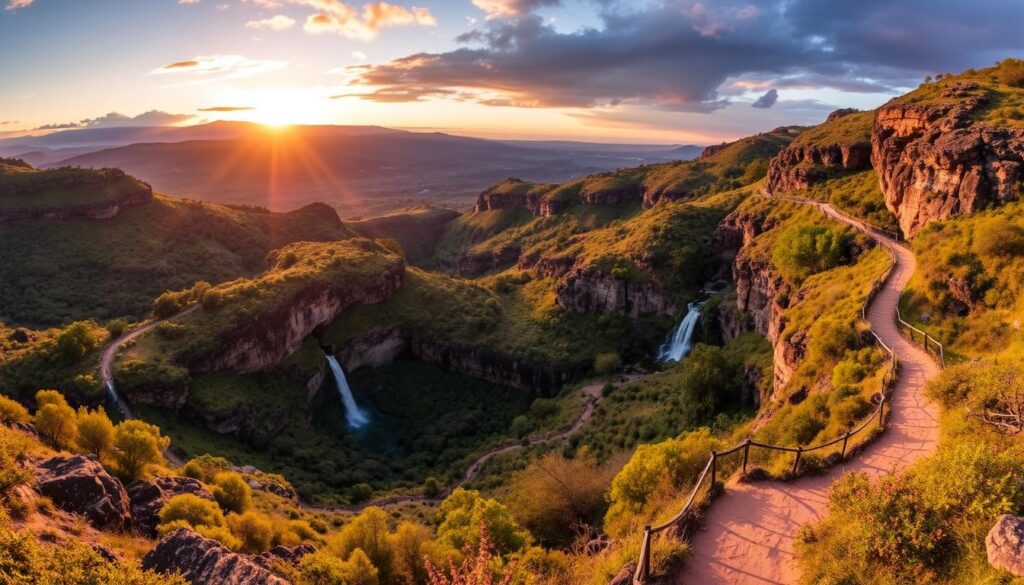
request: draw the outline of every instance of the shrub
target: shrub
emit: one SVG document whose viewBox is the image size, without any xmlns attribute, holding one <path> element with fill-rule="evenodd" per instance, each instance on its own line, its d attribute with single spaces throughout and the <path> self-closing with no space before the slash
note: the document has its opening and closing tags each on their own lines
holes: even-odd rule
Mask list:
<svg viewBox="0 0 1024 585">
<path fill-rule="evenodd" d="M 153 309 L 154 316 L 160 319 L 165 319 L 173 316 L 179 313 L 183 310 L 185 303 L 185 299 L 182 293 L 168 291 L 159 296 L 154 302 Z"/>
<path fill-rule="evenodd" d="M 1016 87 L 1024 87 L 1024 60 L 1016 59 L 1006 59 L 1000 63 L 998 70 L 999 81 L 1004 84 Z"/>
<path fill-rule="evenodd" d="M 978 222 L 974 231 L 973 246 L 975 253 L 984 258 L 1008 257 L 1024 255 L 1024 228 L 1004 217 L 992 217 Z"/>
<path fill-rule="evenodd" d="M 101 459 L 107 455 L 113 447 L 114 439 L 114 426 L 104 410 L 96 410 L 90 411 L 82 407 L 77 413 L 77 445 L 80 450 L 94 455 Z"/>
<path fill-rule="evenodd" d="M 423 488 L 424 497 L 425 496 L 432 499 L 441 493 L 442 487 L 438 479 L 432 476 L 430 476 L 425 480 Z"/>
<path fill-rule="evenodd" d="M 223 527 L 225 523 L 224 515 L 216 503 L 192 494 L 183 494 L 172 497 L 159 512 L 161 533 L 165 533 L 171 529 L 182 526 L 178 522 L 193 528 L 198 528 L 202 526 L 217 527 Z"/>
<path fill-rule="evenodd" d="M 273 526 L 270 519 L 266 516 L 252 511 L 248 511 L 241 514 L 229 514 L 226 519 L 229 530 L 240 542 L 239 551 L 249 553 L 257 553 L 269 550 L 273 537 Z"/>
<path fill-rule="evenodd" d="M 341 583 L 346 583 L 346 566 L 343 561 L 322 551 L 317 551 L 302 558 L 298 564 L 298 568 L 303 585 L 337 585 Z"/>
<path fill-rule="evenodd" d="M 0 504 L 4 500 L 9 491 L 19 485 L 25 484 L 32 480 L 31 472 L 19 465 L 19 460 L 25 456 L 29 448 L 28 439 L 18 432 L 0 425 Z M 0 506 L 0 514 L 4 508 Z"/>
<path fill-rule="evenodd" d="M 811 275 L 839 266 L 848 260 L 847 253 L 850 237 L 844 228 L 827 228 L 822 226 L 801 224 L 788 227 L 780 234 L 773 251 L 772 262 L 788 280 L 801 281 Z"/>
<path fill-rule="evenodd" d="M 35 398 L 37 409 L 47 405 L 54 405 L 69 406 L 63 394 L 56 390 L 39 390 L 35 395 Z"/>
<path fill-rule="evenodd" d="M 195 457 L 188 461 L 182 469 L 183 475 L 209 483 L 213 481 L 213 479 L 218 472 L 231 470 L 231 463 L 226 459 L 206 454 Z"/>
<path fill-rule="evenodd" d="M 600 375 L 608 375 L 618 371 L 621 367 L 621 359 L 618 353 L 601 353 L 596 356 L 594 362 L 594 370 Z"/>
<path fill-rule="evenodd" d="M 119 473 L 127 479 L 131 480 L 138 479 L 143 475 L 148 465 L 162 463 L 163 459 L 162 453 L 169 445 L 170 439 L 161 435 L 158 427 L 139 420 L 126 420 L 115 427 L 114 446 L 114 458 L 117 464 Z"/>
<path fill-rule="evenodd" d="M 216 474 L 213 481 L 214 485 L 212 492 L 215 499 L 222 509 L 228 512 L 241 513 L 248 509 L 251 504 L 251 489 L 242 476 L 235 472 L 227 471 Z"/>
<path fill-rule="evenodd" d="M 456 490 L 439 506 L 435 519 L 438 525 L 436 532 L 438 540 L 457 550 L 479 546 L 480 530 L 484 525 L 500 555 L 520 551 L 530 543 L 530 535 L 517 524 L 509 510 L 501 503 L 493 499 L 482 497 L 478 491 L 461 489 Z"/>
<path fill-rule="evenodd" d="M 31 419 L 28 410 L 22 405 L 16 401 L 5 396 L 0 395 L 0 422 L 11 423 L 9 422 L 22 423 L 28 423 Z"/>
<path fill-rule="evenodd" d="M 93 333 L 89 323 L 83 322 L 76 322 L 65 328 L 57 338 L 57 355 L 64 364 L 77 364 L 86 354 L 97 346 L 99 341 Z"/>
<path fill-rule="evenodd" d="M 390 582 L 390 577 L 393 573 L 394 554 L 389 537 L 388 516 L 384 510 L 376 507 L 370 507 L 363 511 L 344 527 L 339 534 L 329 541 L 329 550 L 340 558 L 349 559 L 358 551 L 369 559 L 373 566 L 377 568 L 383 581 Z"/>
</svg>

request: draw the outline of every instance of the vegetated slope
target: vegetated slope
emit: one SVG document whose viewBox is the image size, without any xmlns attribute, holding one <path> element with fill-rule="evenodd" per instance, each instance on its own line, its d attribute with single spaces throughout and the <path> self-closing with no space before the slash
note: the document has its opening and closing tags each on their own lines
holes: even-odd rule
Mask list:
<svg viewBox="0 0 1024 585">
<path fill-rule="evenodd" d="M 462 214 L 453 210 L 429 205 L 419 205 L 414 207 L 375 217 L 347 221 L 345 225 L 363 237 L 383 239 L 388 238 L 395 239 L 401 246 L 407 259 L 413 263 L 421 263 L 432 257 L 447 224 Z"/>
<path fill-rule="evenodd" d="M 45 217 L 85 217 L 106 218 L 117 214 L 121 206 L 143 204 L 151 198 L 152 191 L 149 186 L 117 169 L 104 169 L 94 170 L 66 167 L 42 171 L 34 168 L 21 160 L 0 158 L 0 221 L 7 221 Z"/>
<path fill-rule="evenodd" d="M 0 263 L 0 319 L 14 325 L 49 326 L 87 318 L 105 320 L 120 317 L 138 318 L 148 313 L 154 298 L 163 292 L 186 287 L 197 281 L 220 282 L 262 270 L 266 253 L 289 242 L 307 240 L 335 240 L 353 235 L 326 205 L 314 205 L 282 215 L 255 208 L 236 208 L 156 195 L 149 203 L 123 209 L 116 217 L 102 221 L 91 219 L 38 219 L 9 222 L 0 227 L 0 254 L 5 260 Z"/>
</svg>

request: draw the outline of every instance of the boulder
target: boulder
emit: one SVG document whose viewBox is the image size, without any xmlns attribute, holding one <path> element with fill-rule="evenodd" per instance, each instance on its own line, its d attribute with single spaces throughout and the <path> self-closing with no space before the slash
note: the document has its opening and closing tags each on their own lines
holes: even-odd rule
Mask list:
<svg viewBox="0 0 1024 585">
<path fill-rule="evenodd" d="M 278 577 L 243 555 L 232 552 L 214 540 L 205 538 L 186 528 L 182 528 L 167 534 L 143 559 L 141 568 L 164 574 L 180 573 L 183 578 L 194 585 L 288 585 L 288 582 Z"/>
<path fill-rule="evenodd" d="M 58 506 L 67 511 L 85 516 L 95 528 L 110 530 L 125 530 L 131 526 L 130 500 L 122 483 L 107 473 L 93 456 L 75 456 L 71 457 L 55 457 L 41 463 L 36 472 L 37 477 L 36 490 L 42 495 L 49 498 Z"/>
<path fill-rule="evenodd" d="M 155 478 L 151 481 L 137 480 L 128 486 L 127 491 L 131 504 L 131 511 L 135 528 L 141 533 L 150 537 L 157 536 L 156 527 L 159 522 L 159 513 L 168 500 L 177 495 L 189 493 L 208 500 L 213 501 L 213 496 L 198 480 L 186 477 L 176 477 L 166 476 Z"/>
<path fill-rule="evenodd" d="M 269 551 L 252 557 L 253 562 L 265 568 L 270 569 L 271 565 L 276 561 L 281 561 L 293 565 L 297 565 L 305 556 L 316 552 L 316 548 L 309 544 L 303 544 L 293 547 L 277 546 Z"/>
<path fill-rule="evenodd" d="M 624 566 L 617 575 L 610 580 L 609 585 L 632 585 L 634 575 L 636 571 L 636 563 L 630 562 Z"/>
<path fill-rule="evenodd" d="M 999 570 L 1005 571 L 1019 577 L 1024 575 L 1024 517 L 1008 515 L 1002 515 L 987 535 L 985 540 L 988 560 L 990 565 Z"/>
</svg>

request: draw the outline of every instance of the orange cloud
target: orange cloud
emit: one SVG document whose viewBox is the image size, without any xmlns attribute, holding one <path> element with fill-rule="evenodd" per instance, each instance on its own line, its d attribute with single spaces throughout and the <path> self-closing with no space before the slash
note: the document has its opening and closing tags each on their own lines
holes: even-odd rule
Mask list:
<svg viewBox="0 0 1024 585">
<path fill-rule="evenodd" d="M 208 55 L 171 63 L 150 71 L 148 75 L 191 74 L 204 77 L 210 81 L 247 77 L 287 67 L 287 62 L 281 61 L 251 59 L 241 55 Z"/>
<path fill-rule="evenodd" d="M 305 23 L 304 30 L 311 34 L 336 34 L 354 39 L 367 40 L 375 38 L 381 28 L 400 26 L 437 26 L 437 20 L 428 8 L 413 7 L 409 8 L 385 2 L 375 2 L 364 5 L 360 11 L 353 6 L 339 0 L 292 0 L 293 3 L 314 8 L 317 12 L 309 16 Z"/>
<path fill-rule="evenodd" d="M 5 10 L 11 11 L 16 10 L 27 7 L 33 4 L 35 0 L 8 0 Z"/>
</svg>

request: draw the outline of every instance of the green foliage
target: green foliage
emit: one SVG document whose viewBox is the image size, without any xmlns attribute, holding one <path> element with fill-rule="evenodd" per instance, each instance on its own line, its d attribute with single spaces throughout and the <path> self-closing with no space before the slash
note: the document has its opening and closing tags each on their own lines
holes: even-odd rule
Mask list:
<svg viewBox="0 0 1024 585">
<path fill-rule="evenodd" d="M 225 527 L 225 517 L 216 503 L 192 494 L 181 494 L 171 498 L 159 512 L 160 525 L 157 530 L 163 534 L 173 530 L 172 524 L 182 522 L 193 528 L 206 527 Z"/>
<path fill-rule="evenodd" d="M 77 413 L 77 435 L 76 444 L 79 450 L 92 454 L 102 460 L 109 454 L 114 444 L 114 426 L 105 411 L 97 409 L 91 411 L 82 406 Z"/>
<path fill-rule="evenodd" d="M 998 68 L 999 82 L 1014 87 L 1020 87 L 1024 88 L 1024 60 L 1016 59 L 1006 59 L 999 64 Z"/>
<path fill-rule="evenodd" d="M 232 464 L 227 459 L 206 454 L 195 457 L 190 460 L 183 466 L 182 471 L 183 475 L 209 483 L 212 483 L 215 476 L 220 472 L 230 470 Z"/>
<path fill-rule="evenodd" d="M 69 365 L 78 364 L 86 354 L 97 347 L 100 340 L 98 335 L 94 334 L 92 324 L 83 322 L 77 322 L 71 324 L 61 332 L 57 338 L 57 354 L 62 362 Z"/>
<path fill-rule="evenodd" d="M 975 252 L 983 258 L 994 259 L 1003 257 L 1024 255 L 1024 226 L 1010 220 L 1003 216 L 994 216 L 982 219 L 976 224 L 973 245 Z"/>
<path fill-rule="evenodd" d="M 601 353 L 596 356 L 594 362 L 594 368 L 595 372 L 602 376 L 609 375 L 619 370 L 622 365 L 621 357 L 616 353 Z"/>
<path fill-rule="evenodd" d="M 328 545 L 330 552 L 340 558 L 350 560 L 358 553 L 366 557 L 379 574 L 383 582 L 388 583 L 394 572 L 394 550 L 390 541 L 389 518 L 385 511 L 376 507 L 369 507 L 345 525 L 339 534 L 330 540 Z"/>
<path fill-rule="evenodd" d="M 269 517 L 253 511 L 247 511 L 240 514 L 229 514 L 226 518 L 227 526 L 231 533 L 239 542 L 238 551 L 246 553 L 258 553 L 266 551 L 271 548 L 273 537 L 273 526 Z"/>
<path fill-rule="evenodd" d="M 29 452 L 30 442 L 26 436 L 16 430 L 0 425 L 0 504 L 6 503 L 7 496 L 14 487 L 31 482 L 33 477 L 31 471 L 20 464 Z M 3 513 L 2 506 L 0 506 L 0 517 Z"/>
<path fill-rule="evenodd" d="M 871 131 L 874 118 L 874 111 L 863 111 L 846 115 L 803 131 L 793 142 L 793 146 L 816 145 L 860 145 L 871 144 Z"/>
<path fill-rule="evenodd" d="M 794 225 L 787 228 L 780 234 L 774 249 L 772 259 L 775 266 L 789 280 L 799 282 L 814 274 L 828 270 L 847 262 L 850 237 L 845 228 L 830 228 L 814 225 Z"/>
<path fill-rule="evenodd" d="M 518 526 L 509 510 L 496 500 L 483 497 L 477 491 L 458 488 L 438 508 L 435 519 L 437 526 L 436 535 L 438 540 L 457 550 L 461 550 L 467 547 L 475 548 L 479 547 L 481 526 L 485 527 L 493 542 L 496 552 L 501 555 L 521 550 L 530 543 L 530 534 Z"/>
<path fill-rule="evenodd" d="M 63 396 L 54 390 L 40 390 L 36 395 L 36 401 L 39 406 L 33 418 L 34 425 L 41 436 L 53 446 L 61 448 L 70 447 L 75 441 L 77 432 L 76 419 L 76 413 L 67 403 Z"/>
<path fill-rule="evenodd" d="M 161 435 L 159 427 L 134 419 L 121 422 L 115 429 L 113 457 L 117 465 L 118 473 L 123 477 L 130 480 L 138 479 L 144 475 L 147 466 L 164 462 L 162 453 L 169 445 L 170 439 Z"/>
<path fill-rule="evenodd" d="M 0 422 L 5 422 L 26 423 L 30 422 L 31 418 L 27 409 L 18 402 L 0 394 Z"/>
<path fill-rule="evenodd" d="M 5 519 L 0 518 L 0 582 L 21 585 L 97 585 L 104 584 L 127 585 L 187 585 L 185 579 L 179 576 L 163 575 L 148 571 L 141 571 L 134 562 L 112 562 L 105 559 L 87 545 L 73 538 L 61 539 L 57 544 L 45 543 L 41 537 L 30 530 L 22 529 L 14 530 Z"/>
<path fill-rule="evenodd" d="M 106 329 L 92 322 L 73 323 L 63 330 L 51 330 L 27 334 L 23 329 L 11 334 L 0 327 L 0 335 L 17 338 L 21 332 L 28 339 L 24 342 L 12 341 L 8 347 L 0 348 L 0 386 L 7 394 L 23 403 L 28 403 L 39 388 L 54 388 L 76 403 L 95 403 L 103 399 L 104 389 L 96 374 L 95 366 L 100 348 L 109 335 Z"/>
<path fill-rule="evenodd" d="M 213 479 L 212 493 L 215 499 L 222 509 L 227 512 L 243 513 L 251 506 L 251 489 L 239 473 L 229 471 L 225 471 L 216 474 Z"/>
<path fill-rule="evenodd" d="M 887 208 L 884 195 L 880 187 L 878 177 L 874 170 L 866 170 L 850 174 L 837 176 L 826 181 L 814 185 L 805 191 L 794 193 L 816 200 L 830 203 L 838 209 L 873 226 L 895 232 L 901 230 L 895 217 Z"/>
</svg>

